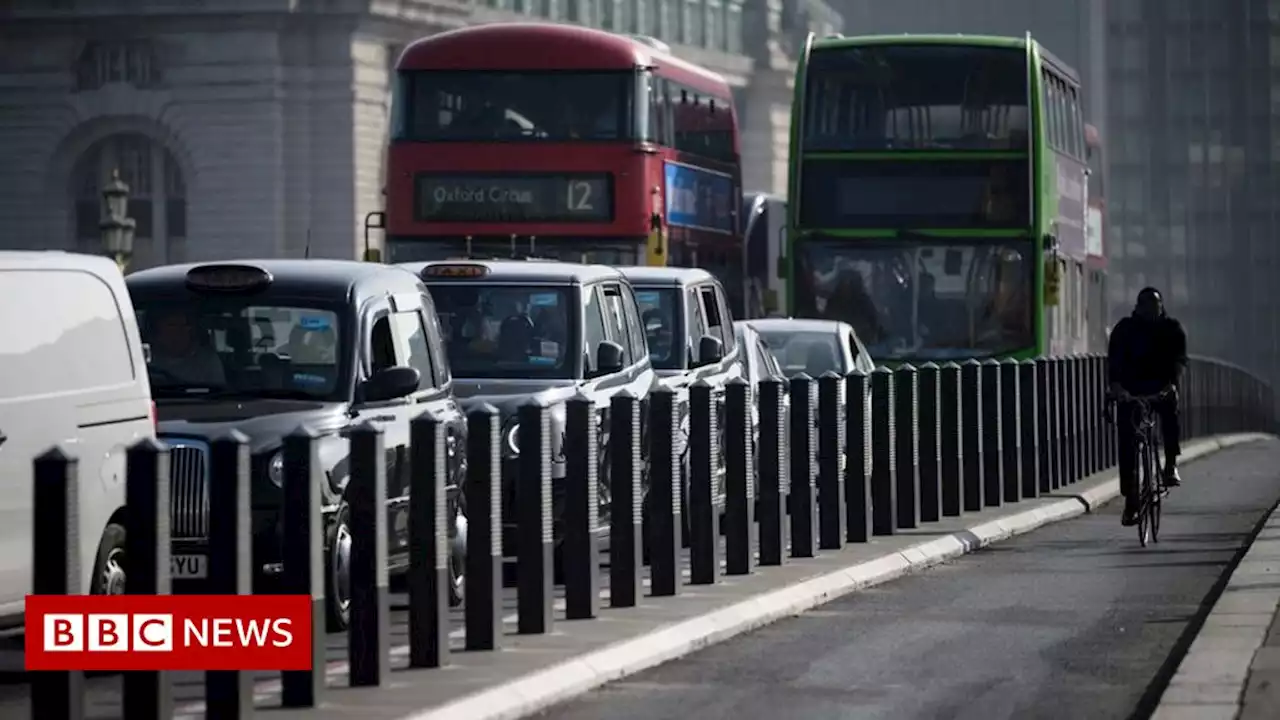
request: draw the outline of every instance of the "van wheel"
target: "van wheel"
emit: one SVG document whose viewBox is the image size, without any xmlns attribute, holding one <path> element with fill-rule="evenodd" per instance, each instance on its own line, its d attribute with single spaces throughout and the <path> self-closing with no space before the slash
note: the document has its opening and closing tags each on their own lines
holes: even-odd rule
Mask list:
<svg viewBox="0 0 1280 720">
<path fill-rule="evenodd" d="M 118 523 L 111 523 L 106 527 L 96 555 L 92 584 L 89 590 L 90 594 L 99 595 L 117 595 L 124 594 L 126 585 L 126 564 L 125 547 L 126 529 Z"/>
<path fill-rule="evenodd" d="M 350 608 L 350 576 L 352 537 L 349 525 L 350 519 L 350 510 L 345 501 L 339 507 L 334 522 L 327 533 L 325 574 L 326 590 L 326 622 L 329 632 L 339 632 L 346 631 L 349 624 Z"/>
</svg>

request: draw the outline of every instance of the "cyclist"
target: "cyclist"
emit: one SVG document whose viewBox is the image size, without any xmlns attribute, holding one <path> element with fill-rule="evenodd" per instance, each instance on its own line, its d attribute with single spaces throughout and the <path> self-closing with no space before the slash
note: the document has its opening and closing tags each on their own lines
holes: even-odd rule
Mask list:
<svg viewBox="0 0 1280 720">
<path fill-rule="evenodd" d="M 1176 462 L 1179 453 L 1180 429 L 1176 389 L 1186 364 L 1186 335 L 1181 323 L 1165 312 L 1161 293 L 1151 286 L 1139 291 L 1133 313 L 1116 324 L 1109 337 L 1108 365 L 1111 395 L 1117 400 L 1116 424 L 1117 428 L 1120 483 L 1125 506 L 1122 522 L 1126 526 L 1135 524 L 1139 503 L 1136 460 L 1134 447 L 1136 430 L 1132 421 L 1131 396 L 1152 395 L 1169 391 L 1162 400 L 1152 403 L 1151 408 L 1159 417 L 1165 454 L 1164 486 L 1171 487 L 1181 484 Z"/>
</svg>

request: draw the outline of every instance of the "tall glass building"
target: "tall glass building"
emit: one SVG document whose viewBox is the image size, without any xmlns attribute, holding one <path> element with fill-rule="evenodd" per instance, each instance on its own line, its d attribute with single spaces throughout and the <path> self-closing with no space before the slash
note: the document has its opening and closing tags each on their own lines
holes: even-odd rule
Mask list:
<svg viewBox="0 0 1280 720">
<path fill-rule="evenodd" d="M 845 34 L 943 32 L 1018 35 L 1029 31 L 1079 71 L 1086 85 L 1088 119 L 1100 129 L 1108 163 L 1104 173 L 1108 210 L 1105 241 L 1110 261 L 1109 284 L 1113 320 L 1129 311 L 1137 291 L 1149 284 L 1163 289 L 1170 310 L 1187 325 L 1192 353 L 1219 356 L 1280 382 L 1280 298 L 1276 272 L 1280 223 L 1275 206 L 1274 168 L 1280 160 L 1280 0 L 844 0 L 834 5 L 845 17 Z"/>
</svg>

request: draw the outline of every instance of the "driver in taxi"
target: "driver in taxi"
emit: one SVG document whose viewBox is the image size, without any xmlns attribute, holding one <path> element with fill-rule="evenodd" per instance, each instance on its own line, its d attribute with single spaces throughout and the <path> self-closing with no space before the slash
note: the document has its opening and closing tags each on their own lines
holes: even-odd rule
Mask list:
<svg viewBox="0 0 1280 720">
<path fill-rule="evenodd" d="M 158 317 L 153 325 L 152 356 L 148 366 L 157 385 L 189 385 L 203 387 L 220 387 L 226 384 L 224 368 L 216 351 L 199 336 L 203 332 L 195 327 L 186 313 L 179 310 L 171 310 Z"/>
</svg>

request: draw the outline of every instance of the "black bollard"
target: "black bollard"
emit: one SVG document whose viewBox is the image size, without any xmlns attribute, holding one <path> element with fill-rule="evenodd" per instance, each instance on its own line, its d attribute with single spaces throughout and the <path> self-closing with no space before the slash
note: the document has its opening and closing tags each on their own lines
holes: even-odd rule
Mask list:
<svg viewBox="0 0 1280 720">
<path fill-rule="evenodd" d="M 856 369 L 845 377 L 845 392 L 847 407 L 845 414 L 846 432 L 845 496 L 846 508 L 846 542 L 861 543 L 870 541 L 872 526 L 870 417 L 871 419 L 870 379 L 864 371 Z"/>
<path fill-rule="evenodd" d="M 281 511 L 282 533 L 282 593 L 307 596 L 312 599 L 311 627 L 305 631 L 311 636 L 312 670 L 282 671 L 281 676 L 282 706 L 288 708 L 316 707 L 320 704 L 326 685 L 326 606 L 324 562 L 324 532 L 321 515 L 320 483 L 322 479 L 318 456 L 318 433 L 304 425 L 285 437 Z"/>
<path fill-rule="evenodd" d="M 32 524 L 33 531 L 32 592 L 36 595 L 73 595 L 81 593 L 82 577 L 80 555 L 79 469 L 77 460 L 56 447 L 36 458 L 33 465 L 34 485 Z M 85 716 L 85 677 L 83 671 L 45 671 L 30 673 L 31 687 L 31 720 L 82 720 Z"/>
<path fill-rule="evenodd" d="M 1021 496 L 1026 499 L 1039 497 L 1040 457 L 1039 441 L 1040 413 L 1037 389 L 1037 376 L 1039 364 L 1035 360 L 1027 359 L 1019 363 L 1018 372 L 1019 400 L 1018 411 L 1019 418 Z"/>
<path fill-rule="evenodd" d="M 1050 358 L 1041 358 L 1036 359 L 1036 393 L 1038 406 L 1037 419 L 1038 451 L 1038 471 L 1039 494 L 1043 495 L 1052 492 L 1055 488 L 1055 468 L 1053 451 L 1054 437 L 1053 404 L 1053 365 Z"/>
<path fill-rule="evenodd" d="M 1094 467 L 1096 472 L 1100 472 L 1108 468 L 1107 453 L 1107 439 L 1110 426 L 1105 421 L 1103 415 L 1105 403 L 1106 383 L 1106 355 L 1095 355 L 1093 362 L 1093 384 L 1094 402 L 1093 411 L 1095 422 L 1095 434 L 1096 438 Z"/>
<path fill-rule="evenodd" d="M 690 386 L 690 474 L 688 504 L 690 533 L 690 585 L 715 584 L 719 574 L 719 516 L 720 510 L 717 503 L 720 453 L 716 401 L 712 386 L 705 380 L 699 379 Z"/>
<path fill-rule="evenodd" d="M 829 371 L 818 380 L 818 434 L 817 443 L 818 453 L 818 549 L 837 550 L 843 548 L 845 516 L 844 482 L 841 473 L 841 466 L 845 460 L 844 443 L 845 422 L 843 416 L 846 403 L 842 376 Z"/>
<path fill-rule="evenodd" d="M 921 522 L 936 522 L 941 519 L 940 466 L 941 455 L 940 390 L 940 377 L 938 365 L 929 361 L 917 369 L 917 436 L 920 516 Z"/>
<path fill-rule="evenodd" d="M 521 634 L 539 634 L 550 632 L 553 622 L 554 599 L 553 594 L 554 543 L 551 501 L 551 432 L 548 406 L 534 398 L 519 408 L 518 431 L 521 497 L 518 510 L 517 631 Z"/>
<path fill-rule="evenodd" d="M 1086 477 L 1096 473 L 1099 469 L 1096 465 L 1097 441 L 1097 433 L 1096 422 L 1099 412 L 1096 407 L 1097 394 L 1095 377 L 1096 355 L 1086 354 L 1081 357 L 1083 379 L 1081 392 L 1082 404 L 1081 413 L 1084 432 L 1084 439 L 1082 475 Z"/>
<path fill-rule="evenodd" d="M 252 570 L 249 439 L 242 433 L 232 430 L 229 434 L 215 440 L 210 447 L 209 477 L 218 480 L 209 484 L 208 593 L 220 595 L 252 595 Z M 205 694 L 208 716 L 230 720 L 250 717 L 254 714 L 253 678 L 250 672 L 233 670 L 229 671 L 206 671 L 205 676 Z"/>
<path fill-rule="evenodd" d="M 967 433 L 963 430 L 962 397 L 960 375 L 960 366 L 954 362 L 946 362 L 939 369 L 939 410 L 941 434 L 940 441 L 941 454 L 940 465 L 940 499 L 943 517 L 956 517 L 963 514 L 964 439 Z"/>
<path fill-rule="evenodd" d="M 1068 472 L 1069 460 L 1068 462 L 1069 445 L 1067 415 L 1069 402 L 1067 393 L 1066 364 L 1064 357 L 1056 357 L 1052 360 L 1054 368 L 1054 386 L 1053 395 L 1054 399 L 1055 445 L 1055 475 L 1057 484 L 1055 490 L 1069 485 L 1072 481 Z"/>
<path fill-rule="evenodd" d="M 467 445 L 468 475 L 464 492 L 468 517 L 468 531 L 466 561 L 467 595 L 464 605 L 465 645 L 466 650 L 495 650 L 499 648 L 503 632 L 502 583 L 503 526 L 501 496 L 500 440 L 499 411 L 491 405 L 483 404 L 469 412 Z"/>
<path fill-rule="evenodd" d="M 169 448 L 149 437 L 134 444 L 127 450 L 125 526 L 128 530 L 125 542 L 125 555 L 128 560 L 128 575 L 125 593 L 131 595 L 169 595 L 171 583 L 170 553 Z M 163 671 L 128 671 L 123 674 L 123 690 L 122 717 L 140 720 L 166 720 L 172 717 L 174 708 L 170 673 Z"/>
<path fill-rule="evenodd" d="M 725 470 L 726 480 L 725 547 L 727 575 L 743 575 L 751 573 L 754 562 L 756 532 L 754 514 L 755 495 L 754 450 L 753 430 L 750 420 L 752 404 L 750 383 L 739 377 L 731 379 L 726 387 L 725 427 Z"/>
<path fill-rule="evenodd" d="M 388 581 L 386 453 L 382 427 L 370 421 L 353 428 L 349 433 L 351 474 L 346 491 L 352 537 L 350 575 L 350 618 L 348 630 L 349 681 L 352 687 L 377 687 L 386 684 L 390 670 L 390 605 Z"/>
<path fill-rule="evenodd" d="M 1001 439 L 1002 458 L 1001 465 L 1004 502 L 1018 502 L 1021 498 L 1021 419 L 1019 415 L 1020 400 L 1019 365 L 1018 360 L 1006 359 L 1000 363 Z"/>
<path fill-rule="evenodd" d="M 1064 411 L 1066 445 L 1065 470 L 1069 482 L 1074 483 L 1081 479 L 1080 464 L 1081 437 L 1079 431 L 1080 404 L 1079 363 L 1078 356 L 1069 355 L 1064 358 Z"/>
<path fill-rule="evenodd" d="M 409 537 L 408 599 L 409 605 L 409 668 L 433 668 L 447 666 L 449 657 L 449 590 L 451 581 L 450 510 L 447 494 L 447 445 L 445 421 L 433 411 L 427 411 L 412 420 L 410 428 L 409 505 L 408 529 Z"/>
<path fill-rule="evenodd" d="M 610 486 L 612 490 L 610 533 L 610 607 L 633 607 L 637 604 L 641 590 L 643 535 L 641 497 L 641 475 L 643 467 L 641 440 L 641 409 L 638 397 L 626 389 L 614 395 L 611 401 L 609 446 L 610 464 Z"/>
<path fill-rule="evenodd" d="M 872 527 L 874 535 L 892 535 L 896 533 L 897 498 L 895 444 L 895 417 L 894 374 L 888 367 L 880 366 L 874 370 L 871 377 L 872 387 L 872 470 L 871 490 L 872 502 Z"/>
<path fill-rule="evenodd" d="M 784 551 L 788 517 L 786 510 L 787 500 L 786 494 L 788 465 L 785 455 L 787 429 L 785 419 L 784 401 L 786 386 L 782 380 L 764 379 L 758 384 L 759 420 L 760 424 L 757 462 L 759 483 L 759 562 L 761 566 L 779 566 L 786 560 Z"/>
<path fill-rule="evenodd" d="M 789 493 L 791 557 L 797 558 L 815 557 L 814 493 L 815 457 L 814 429 L 816 410 L 814 399 L 815 391 L 814 382 L 807 374 L 801 373 L 790 379 L 790 421 L 789 452 L 790 478 Z"/>
<path fill-rule="evenodd" d="M 1002 477 L 1003 473 L 1003 404 L 999 361 L 989 358 L 981 363 L 979 374 L 982 414 L 982 483 L 983 503 L 985 507 L 1001 507 L 1003 503 Z"/>
<path fill-rule="evenodd" d="M 600 608 L 600 589 L 598 531 L 598 484 L 599 480 L 598 433 L 594 401 L 580 391 L 566 403 L 565 455 L 566 459 L 564 526 L 561 556 L 565 589 L 566 620 L 589 619 L 597 616 Z"/>
<path fill-rule="evenodd" d="M 963 464 L 961 481 L 963 510 L 967 512 L 978 512 L 984 508 L 984 471 L 985 467 L 984 428 L 985 423 L 980 362 L 971 359 L 964 362 L 960 369 L 962 452 Z"/>
<path fill-rule="evenodd" d="M 682 512 L 683 480 L 676 436 L 679 431 L 678 408 L 674 392 L 669 387 L 661 386 L 652 391 L 649 396 L 650 490 L 648 495 L 650 584 L 651 595 L 661 597 L 677 595 L 682 582 Z"/>
<path fill-rule="evenodd" d="M 896 372 L 893 380 L 894 394 L 894 460 L 897 495 L 896 510 L 896 521 L 898 529 L 913 529 L 918 527 L 920 514 L 919 499 L 917 391 L 917 370 L 911 365 L 905 362 Z"/>
</svg>

